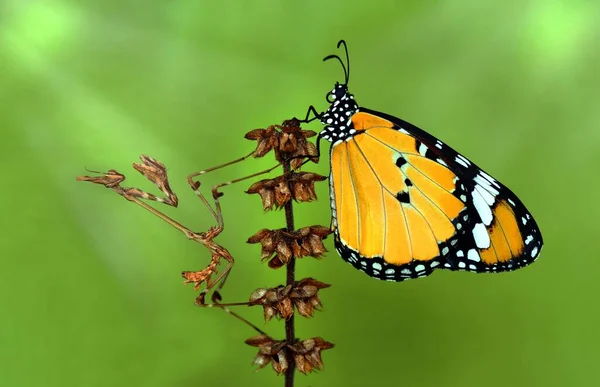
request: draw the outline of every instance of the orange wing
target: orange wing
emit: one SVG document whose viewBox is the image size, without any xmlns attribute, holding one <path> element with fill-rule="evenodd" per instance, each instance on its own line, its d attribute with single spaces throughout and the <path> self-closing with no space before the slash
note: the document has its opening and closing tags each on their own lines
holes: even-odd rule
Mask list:
<svg viewBox="0 0 600 387">
<path fill-rule="evenodd" d="M 352 130 L 344 140 L 337 140 L 331 148 L 331 195 L 336 248 L 343 258 L 375 278 L 397 281 L 429 275 L 436 267 L 454 270 L 467 270 L 479 272 L 512 270 L 530 263 L 538 256 L 542 241 L 537 225 L 520 201 L 513 193 L 461 155 L 434 137 L 408 123 L 390 116 L 362 108 L 351 116 Z"/>
</svg>

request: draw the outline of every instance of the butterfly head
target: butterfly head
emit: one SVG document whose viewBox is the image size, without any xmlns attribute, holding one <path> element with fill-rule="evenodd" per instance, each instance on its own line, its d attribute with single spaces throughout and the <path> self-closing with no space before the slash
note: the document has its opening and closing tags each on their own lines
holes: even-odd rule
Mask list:
<svg viewBox="0 0 600 387">
<path fill-rule="evenodd" d="M 350 68 L 348 51 L 345 41 L 341 40 L 338 44 L 338 48 L 343 44 L 346 54 L 346 65 L 338 55 L 331 55 L 324 58 L 324 61 L 331 59 L 335 59 L 339 61 L 344 71 L 344 83 L 337 82 L 332 90 L 327 94 L 326 98 L 330 105 L 326 111 L 319 117 L 322 123 L 325 127 L 320 135 L 327 140 L 334 142 L 340 140 L 344 140 L 351 136 L 354 132 L 351 119 L 352 115 L 358 111 L 358 105 L 354 100 L 354 96 L 348 91 L 349 71 Z"/>
</svg>

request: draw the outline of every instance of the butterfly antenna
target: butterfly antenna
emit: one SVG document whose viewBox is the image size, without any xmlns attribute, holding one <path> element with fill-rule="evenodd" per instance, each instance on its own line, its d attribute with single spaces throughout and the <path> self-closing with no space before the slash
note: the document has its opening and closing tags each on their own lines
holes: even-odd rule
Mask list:
<svg viewBox="0 0 600 387">
<path fill-rule="evenodd" d="M 326 61 L 332 59 L 337 59 L 340 63 L 344 71 L 344 74 L 346 82 L 347 82 L 349 76 L 348 73 L 347 69 L 341 58 L 337 55 L 333 54 L 324 58 L 323 61 Z"/>
<path fill-rule="evenodd" d="M 344 47 L 345 52 L 346 56 L 346 73 L 345 84 L 348 85 L 350 73 L 350 67 L 349 54 L 346 42 L 344 41 L 346 40 L 340 40 L 337 45 L 337 49 L 338 47 L 339 49 L 342 44 Z"/>
</svg>

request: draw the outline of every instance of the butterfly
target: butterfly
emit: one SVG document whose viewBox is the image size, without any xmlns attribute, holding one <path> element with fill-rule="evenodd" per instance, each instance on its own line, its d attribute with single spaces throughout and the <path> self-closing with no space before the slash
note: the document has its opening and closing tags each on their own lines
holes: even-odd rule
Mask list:
<svg viewBox="0 0 600 387">
<path fill-rule="evenodd" d="M 345 80 L 343 84 L 336 82 L 334 89 L 327 94 L 328 109 L 320 114 L 311 106 L 312 111 L 324 126 L 318 137 L 331 142 L 330 153 L 330 197 L 335 248 L 343 259 L 368 275 L 381 280 L 398 281 L 428 276 L 436 269 L 461 270 L 481 273 L 510 271 L 529 265 L 539 256 L 543 241 L 538 225 L 520 199 L 508 188 L 465 157 L 432 135 L 414 125 L 396 117 L 359 106 L 348 89 L 350 62 L 346 43 L 342 39 L 338 44 L 338 49 L 343 44 L 346 55 L 346 63 L 337 55 L 330 55 L 323 60 L 337 59 L 344 70 Z"/>
</svg>

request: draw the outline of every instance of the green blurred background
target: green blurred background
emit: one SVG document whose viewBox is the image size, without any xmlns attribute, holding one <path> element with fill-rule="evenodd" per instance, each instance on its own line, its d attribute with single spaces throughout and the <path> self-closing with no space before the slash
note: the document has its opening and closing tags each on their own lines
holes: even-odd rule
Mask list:
<svg viewBox="0 0 600 387">
<path fill-rule="evenodd" d="M 503 275 L 438 272 L 426 279 L 396 284 L 373 280 L 353 269 L 332 252 L 320 261 L 306 259 L 298 263 L 299 277 L 310 276 L 334 285 L 321 293 L 326 310 L 296 324 L 299 338 L 321 336 L 337 345 L 324 353 L 325 371 L 306 377 L 298 374 L 297 386 L 365 385 L 446 386 L 588 386 L 600 384 L 598 291 L 600 262 L 597 256 L 598 222 L 599 111 L 600 3 L 589 1 L 383 1 L 376 5 L 362 1 L 247 2 L 171 1 L 1 1 L 0 6 L 0 161 L 2 169 L 1 238 L 0 386 L 281 386 L 284 380 L 269 369 L 254 373 L 250 365 L 256 350 L 242 343 L 255 332 L 221 311 L 195 308 L 193 288 L 181 285 L 180 271 L 199 269 L 209 261 L 208 253 L 156 218 L 104 188 L 74 181 L 87 168 L 99 170 L 114 168 L 129 176 L 127 183 L 155 192 L 154 187 L 130 168 L 140 153 L 150 154 L 169 166 L 171 185 L 180 197 L 180 208 L 163 210 L 196 230 L 206 230 L 213 221 L 184 181 L 190 173 L 249 153 L 254 144 L 242 138 L 246 131 L 303 115 L 309 104 L 325 109 L 324 95 L 343 74 L 336 63 L 320 63 L 341 37 L 348 41 L 352 63 L 351 89 L 363 105 L 404 118 L 439 136 L 512 188 L 534 213 L 547 243 L 539 261 L 526 269 Z M 285 274 L 259 264 L 259 248 L 244 241 L 262 227 L 283 227 L 283 212 L 262 213 L 259 197 L 243 194 L 249 183 L 227 188 L 223 201 L 226 230 L 219 239 L 238 260 L 223 295 L 226 301 L 244 301 L 254 288 L 281 284 Z M 296 206 L 297 225 L 330 224 L 327 185 L 321 182 L 318 202 Z M 254 160 L 205 177 L 205 187 L 269 167 L 273 160 Z M 263 323 L 259 308 L 240 311 L 274 336 L 283 336 L 283 322 Z M 311 170 L 327 174 L 327 158 Z"/>
</svg>

